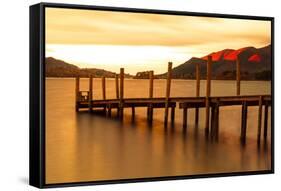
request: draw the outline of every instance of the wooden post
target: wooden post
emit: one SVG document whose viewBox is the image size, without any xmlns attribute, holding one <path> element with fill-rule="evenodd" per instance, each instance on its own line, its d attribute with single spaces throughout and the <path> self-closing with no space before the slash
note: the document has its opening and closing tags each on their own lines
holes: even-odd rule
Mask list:
<svg viewBox="0 0 281 191">
<path fill-rule="evenodd" d="M 88 102 L 89 106 L 89 110 L 91 113 L 92 109 L 92 105 L 93 93 L 93 79 L 91 75 L 90 74 L 89 81 L 89 98 Z"/>
<path fill-rule="evenodd" d="M 155 72 L 151 71 L 149 73 L 149 98 L 153 98 L 153 87 L 154 73 Z M 149 104 L 149 105 L 147 109 L 147 118 L 149 122 L 152 122 L 153 118 L 153 109 L 152 104 Z"/>
<path fill-rule="evenodd" d="M 150 71 L 149 74 L 149 98 L 152 98 L 153 96 L 153 85 L 154 75 L 154 71 Z"/>
<path fill-rule="evenodd" d="M 119 99 L 119 77 L 117 73 L 115 76 L 115 81 L 116 95 L 116 99 Z M 119 116 L 119 108 L 117 108 L 117 116 Z"/>
<path fill-rule="evenodd" d="M 215 126 L 214 128 L 215 124 L 215 114 L 216 116 L 215 112 L 215 108 L 213 105 L 211 108 L 211 129 L 210 136 L 211 134 L 211 139 L 213 139 L 215 134 Z"/>
<path fill-rule="evenodd" d="M 171 124 L 175 123 L 174 122 L 175 116 L 175 108 L 174 105 L 171 109 Z"/>
<path fill-rule="evenodd" d="M 116 94 L 116 99 L 119 99 L 119 83 L 118 74 L 116 74 L 115 76 L 115 80 Z"/>
<path fill-rule="evenodd" d="M 219 137 L 219 112 L 220 108 L 219 107 L 219 102 L 216 106 L 216 113 L 215 122 L 216 120 L 215 127 L 215 140 L 218 141 Z"/>
<path fill-rule="evenodd" d="M 105 84 L 106 80 L 105 82 L 105 77 L 102 77 L 102 92 L 103 100 L 107 99 L 106 98 L 106 82 Z"/>
<path fill-rule="evenodd" d="M 209 101 L 210 103 L 209 97 L 206 97 L 205 103 L 206 107 L 206 112 L 205 113 L 206 117 L 205 122 L 205 131 L 208 137 L 209 133 L 209 125 L 210 111 L 210 105 Z"/>
<path fill-rule="evenodd" d="M 183 128 L 186 129 L 187 127 L 187 107 L 184 107 L 183 110 Z"/>
<path fill-rule="evenodd" d="M 238 57 L 237 56 L 236 65 L 236 95 L 240 95 L 240 61 Z"/>
<path fill-rule="evenodd" d="M 169 99 L 170 95 L 171 81 L 171 76 L 172 66 L 172 62 L 169 62 L 168 65 L 167 79 L 166 86 L 166 92 L 165 107 L 165 114 L 164 123 L 166 127 L 168 121 L 169 107 Z"/>
<path fill-rule="evenodd" d="M 107 116 L 110 117 L 111 117 L 111 111 L 112 109 L 111 104 L 108 104 L 107 108 L 108 108 Z"/>
<path fill-rule="evenodd" d="M 245 143 L 246 139 L 246 135 L 247 123 L 247 110 L 248 110 L 246 102 L 243 102 L 242 109 L 241 125 L 241 133 L 240 138 L 242 143 Z"/>
<path fill-rule="evenodd" d="M 75 82 L 76 82 L 75 85 L 76 83 L 75 88 L 75 105 L 76 111 L 79 111 L 79 97 L 80 85 L 80 81 L 79 77 L 76 77 Z"/>
<path fill-rule="evenodd" d="M 212 69 L 211 71 L 212 63 L 212 57 L 210 56 L 208 56 L 207 67 L 207 75 L 206 80 L 207 78 L 206 85 L 206 115 L 205 126 L 205 130 L 208 135 L 209 131 L 209 125 L 210 105 L 209 101 L 210 102 L 209 98 L 211 94 L 211 81 Z"/>
<path fill-rule="evenodd" d="M 135 116 L 135 107 L 133 105 L 132 110 L 132 119 L 134 122 Z"/>
<path fill-rule="evenodd" d="M 219 100 L 216 100 L 215 104 L 212 108 L 211 119 L 211 138 L 216 140 L 217 141 L 218 141 L 219 125 Z"/>
<path fill-rule="evenodd" d="M 207 78 L 206 89 L 206 96 L 209 97 L 210 97 L 211 93 L 211 83 L 212 67 L 212 56 L 208 56 L 207 69 L 207 75 L 206 80 Z"/>
<path fill-rule="evenodd" d="M 200 65 L 198 64 L 196 64 L 196 97 L 199 97 L 200 95 Z M 199 119 L 199 108 L 196 108 L 195 111 L 195 126 L 198 127 Z"/>
<path fill-rule="evenodd" d="M 153 119 L 153 104 L 151 103 L 148 104 L 147 113 L 147 119 L 149 123 L 152 123 Z"/>
<path fill-rule="evenodd" d="M 269 103 L 265 102 L 264 117 L 264 139 L 266 142 L 267 136 L 268 122 L 268 104 Z"/>
<path fill-rule="evenodd" d="M 116 99 L 119 99 L 119 78 L 117 73 L 115 76 L 115 83 L 116 95 Z M 117 116 L 119 116 L 119 106 L 117 109 Z"/>
<path fill-rule="evenodd" d="M 259 101 L 258 116 L 258 130 L 257 137 L 257 141 L 260 142 L 261 134 L 261 129 L 262 115 L 262 107 L 263 97 L 261 96 L 259 97 Z"/>
<path fill-rule="evenodd" d="M 103 100 L 106 100 L 106 88 L 105 77 L 102 77 L 102 92 Z M 104 107 L 104 112 L 106 115 L 106 109 L 107 109 L 105 105 Z"/>
<path fill-rule="evenodd" d="M 124 68 L 120 68 L 120 91 L 119 106 L 119 116 L 122 121 L 123 118 L 123 104 L 124 88 Z"/>
</svg>

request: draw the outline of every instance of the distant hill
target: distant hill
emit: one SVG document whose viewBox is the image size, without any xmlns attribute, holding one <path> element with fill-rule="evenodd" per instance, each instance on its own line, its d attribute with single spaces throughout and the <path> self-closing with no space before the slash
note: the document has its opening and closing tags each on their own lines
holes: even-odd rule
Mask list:
<svg viewBox="0 0 281 191">
<path fill-rule="evenodd" d="M 195 79 L 195 70 L 196 64 L 200 64 L 200 69 L 201 77 L 203 80 L 206 76 L 206 65 L 208 56 L 212 56 L 213 63 L 212 68 L 212 78 L 215 79 L 228 80 L 232 80 L 236 79 L 236 61 L 239 56 L 240 61 L 241 71 L 241 79 L 246 80 L 271 80 L 271 44 L 262 48 L 247 47 L 236 50 L 230 49 L 226 49 L 216 52 L 214 52 L 203 57 L 199 58 L 194 57 L 182 64 L 172 69 L 172 74 L 173 78 L 188 79 Z M 159 78 L 165 78 L 167 73 L 163 73 L 165 74 L 158 75 Z"/>
<path fill-rule="evenodd" d="M 201 79 L 205 79 L 206 75 L 206 65 L 208 56 L 212 56 L 213 63 L 212 66 L 212 79 L 225 80 L 236 80 L 236 61 L 238 57 L 240 61 L 241 71 L 241 80 L 271 80 L 271 45 L 269 45 L 261 48 L 250 47 L 246 47 L 236 50 L 230 49 L 226 49 L 216 52 L 214 52 L 200 58 L 193 57 L 187 61 L 180 65 L 172 69 L 172 77 L 178 79 L 195 79 L 195 69 L 197 64 L 200 64 L 200 69 Z M 87 77 L 91 75 L 94 77 L 106 77 L 110 78 L 115 77 L 116 73 L 108 71 L 102 69 L 90 68 L 80 68 L 76 66 L 54 58 L 49 57 L 45 59 L 45 71 L 46 77 L 74 77 L 78 76 L 83 77 Z M 149 71 L 140 71 L 134 76 L 129 74 L 125 74 L 125 78 L 145 79 L 149 78 Z M 167 73 L 164 73 L 159 75 L 155 75 L 155 78 L 166 78 Z"/>
<path fill-rule="evenodd" d="M 80 71 L 79 67 L 75 66 L 76 65 L 69 64 L 61 60 L 58 60 L 54 58 L 50 57 L 49 57 L 45 59 L 45 76 L 48 77 L 66 77 L 79 76 Z"/>
<path fill-rule="evenodd" d="M 83 77 L 87 77 L 91 75 L 96 78 L 103 77 L 111 78 L 115 77 L 116 73 L 108 71 L 102 69 L 90 68 L 80 68 L 74 65 L 65 62 L 61 60 L 56 59 L 52 57 L 49 57 L 45 59 L 45 73 L 46 77 L 77 77 L 75 76 Z M 133 77 L 130 75 L 125 73 L 125 77 Z"/>
</svg>

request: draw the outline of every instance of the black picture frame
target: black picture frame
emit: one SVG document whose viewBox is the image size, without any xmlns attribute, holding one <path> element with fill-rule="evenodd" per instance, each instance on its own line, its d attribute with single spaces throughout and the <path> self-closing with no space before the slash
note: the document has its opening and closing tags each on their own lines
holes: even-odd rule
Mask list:
<svg viewBox="0 0 281 191">
<path fill-rule="evenodd" d="M 30 126 L 29 133 L 30 131 L 29 148 L 30 152 L 29 157 L 29 184 L 39 188 L 47 188 L 73 186 L 94 185 L 101 184 L 122 183 L 169 180 L 197 178 L 236 176 L 274 173 L 274 17 L 268 17 L 255 16 L 207 13 L 187 12 L 181 11 L 161 10 L 112 7 L 85 5 L 50 3 L 41 3 L 30 6 L 30 83 Z M 229 18 L 242 19 L 271 21 L 271 40 L 272 52 L 271 50 L 272 64 L 271 92 L 272 100 L 271 129 L 271 170 L 244 172 L 215 173 L 213 174 L 188 175 L 180 176 L 171 176 L 147 178 L 112 180 L 99 181 L 79 182 L 70 182 L 54 184 L 46 184 L 45 181 L 45 102 L 45 70 L 44 66 L 45 60 L 45 8 L 49 7 L 54 8 L 83 9 L 88 10 L 116 11 L 121 12 L 148 13 L 171 15 L 199 16 L 202 17 Z"/>
</svg>

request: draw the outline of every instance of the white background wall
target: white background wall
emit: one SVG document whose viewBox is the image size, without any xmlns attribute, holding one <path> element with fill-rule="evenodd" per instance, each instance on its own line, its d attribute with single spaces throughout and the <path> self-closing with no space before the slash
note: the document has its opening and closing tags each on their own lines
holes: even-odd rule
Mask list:
<svg viewBox="0 0 281 191">
<path fill-rule="evenodd" d="M 29 5 L 40 2 L 37 0 L 2 0 L 0 8 L 0 105 L 0 190 L 11 190 L 16 191 L 31 190 L 38 190 L 28 185 L 28 127 L 29 122 L 28 106 L 29 108 L 28 98 L 29 84 L 28 86 L 29 64 L 29 17 Z M 148 190 L 159 191 L 184 190 L 188 189 L 193 190 L 247 190 L 263 191 L 280 187 L 281 178 L 280 163 L 280 129 L 281 119 L 279 114 L 280 110 L 280 99 L 281 93 L 277 83 L 281 83 L 280 68 L 280 51 L 281 15 L 279 0 L 234 0 L 230 1 L 220 0 L 140 0 L 136 1 L 124 0 L 99 0 L 95 1 L 87 0 L 51 0 L 48 2 L 54 2 L 114 6 L 157 9 L 180 10 L 199 12 L 203 12 L 250 15 L 273 16 L 276 18 L 275 41 L 275 82 L 276 86 L 275 101 L 276 110 L 275 119 L 275 148 L 276 173 L 272 175 L 244 176 L 238 177 L 199 179 L 143 183 L 120 184 L 66 188 L 69 190 L 98 190 L 102 191 L 121 190 Z M 61 190 L 65 189 L 54 189 Z"/>
</svg>

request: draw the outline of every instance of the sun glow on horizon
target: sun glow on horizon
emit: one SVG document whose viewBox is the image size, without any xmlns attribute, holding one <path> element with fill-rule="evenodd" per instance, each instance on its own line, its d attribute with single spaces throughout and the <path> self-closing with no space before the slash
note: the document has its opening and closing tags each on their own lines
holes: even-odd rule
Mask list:
<svg viewBox="0 0 281 191">
<path fill-rule="evenodd" d="M 162 67 L 167 63 L 173 61 L 174 67 L 183 63 L 188 59 L 192 57 L 192 51 L 185 47 L 150 46 L 113 45 L 51 45 L 46 45 L 46 57 L 52 57 L 63 60 L 71 64 L 77 65 L 81 68 L 96 68 L 103 69 L 114 72 L 119 72 L 120 67 L 124 67 L 126 69 L 126 73 L 135 74 L 140 71 L 155 70 L 159 74 L 166 72 L 166 67 Z"/>
</svg>

